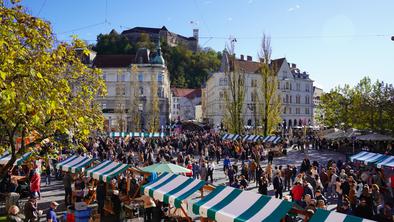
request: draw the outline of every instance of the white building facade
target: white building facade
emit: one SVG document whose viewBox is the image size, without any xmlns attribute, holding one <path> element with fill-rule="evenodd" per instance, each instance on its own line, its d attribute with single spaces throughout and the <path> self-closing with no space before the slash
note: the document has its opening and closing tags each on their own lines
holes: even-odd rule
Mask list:
<svg viewBox="0 0 394 222">
<path fill-rule="evenodd" d="M 151 116 L 148 114 L 153 110 L 152 103 L 153 96 L 151 93 L 153 84 L 157 86 L 157 93 L 159 112 L 159 127 L 164 128 L 169 122 L 170 84 L 168 70 L 161 55 L 160 46 L 155 54 L 146 49 L 138 50 L 136 55 L 98 55 L 93 62 L 93 67 L 101 68 L 108 92 L 106 96 L 97 99 L 101 104 L 105 119 L 105 123 L 108 131 L 122 131 L 129 132 L 133 128 L 132 123 L 133 114 L 130 110 L 137 110 L 140 117 L 141 130 L 146 132 L 149 128 L 149 123 Z M 135 95 L 138 89 L 138 96 Z M 136 104 L 138 104 L 138 108 L 136 109 Z"/>
<path fill-rule="evenodd" d="M 278 81 L 278 91 L 282 99 L 282 111 L 281 116 L 283 120 L 281 125 L 287 128 L 295 126 L 306 125 L 311 125 L 313 122 L 313 82 L 305 72 L 301 72 L 294 64 L 290 68 L 290 64 L 284 58 L 271 61 L 276 66 Z M 246 61 L 241 54 L 241 58 L 236 60 L 240 69 L 244 71 L 245 79 L 245 96 L 243 108 L 243 117 L 245 126 L 255 126 L 260 118 L 259 111 L 255 109 L 258 104 L 255 97 L 262 98 L 261 91 L 258 86 L 262 76 L 258 73 L 259 63 L 254 61 L 248 56 Z M 206 96 L 202 98 L 206 100 L 201 103 L 205 105 L 203 115 L 208 122 L 216 127 L 220 126 L 223 120 L 225 109 L 225 102 L 224 93 L 228 87 L 227 79 L 223 71 L 212 74 L 207 81 L 205 89 Z"/>
</svg>

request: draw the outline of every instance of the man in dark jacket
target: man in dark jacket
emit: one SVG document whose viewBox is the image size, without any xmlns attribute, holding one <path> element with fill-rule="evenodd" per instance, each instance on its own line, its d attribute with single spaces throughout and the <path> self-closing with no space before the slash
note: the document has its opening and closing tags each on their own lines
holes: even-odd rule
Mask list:
<svg viewBox="0 0 394 222">
<path fill-rule="evenodd" d="M 101 181 L 100 181 L 97 187 L 96 192 L 96 197 L 98 205 L 98 213 L 102 216 L 104 212 L 103 212 L 105 197 L 106 192 L 105 190 L 105 186 L 103 182 Z"/>
<path fill-rule="evenodd" d="M 282 199 L 283 193 L 283 181 L 281 177 L 280 178 L 280 173 L 278 172 L 277 171 L 276 175 L 273 180 L 273 184 L 275 193 L 275 197 L 278 198 L 278 195 L 280 199 Z"/>
<path fill-rule="evenodd" d="M 26 218 L 26 222 L 34 222 L 39 221 L 39 217 L 42 213 L 42 211 L 40 210 L 38 210 L 37 201 L 38 195 L 34 194 L 33 194 L 26 203 L 25 205 L 24 212 Z"/>
</svg>

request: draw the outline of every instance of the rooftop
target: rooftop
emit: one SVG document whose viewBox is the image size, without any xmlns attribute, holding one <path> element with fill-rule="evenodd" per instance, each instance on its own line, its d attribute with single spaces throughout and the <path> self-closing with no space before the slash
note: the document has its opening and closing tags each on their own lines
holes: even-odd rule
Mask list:
<svg viewBox="0 0 394 222">
<path fill-rule="evenodd" d="M 172 94 L 176 97 L 185 97 L 189 99 L 194 99 L 196 97 L 201 97 L 201 90 L 200 88 L 196 89 L 180 88 L 171 88 L 171 90 Z"/>
</svg>

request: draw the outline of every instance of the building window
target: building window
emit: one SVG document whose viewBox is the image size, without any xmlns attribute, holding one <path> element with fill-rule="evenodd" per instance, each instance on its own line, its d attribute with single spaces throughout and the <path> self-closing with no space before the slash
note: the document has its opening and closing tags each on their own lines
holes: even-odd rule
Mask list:
<svg viewBox="0 0 394 222">
<path fill-rule="evenodd" d="M 292 83 L 290 83 L 290 90 L 292 90 Z"/>
<path fill-rule="evenodd" d="M 289 82 L 286 82 L 285 89 L 288 90 L 289 88 Z"/>
<path fill-rule="evenodd" d="M 139 73 L 138 76 L 138 81 L 143 82 L 141 81 L 145 81 L 144 80 L 143 76 L 144 77 L 143 73 Z"/>
<path fill-rule="evenodd" d="M 306 92 L 309 92 L 310 90 L 309 84 L 306 84 L 305 86 Z"/>
<path fill-rule="evenodd" d="M 292 110 L 290 106 L 288 110 L 289 112 L 290 115 L 292 112 Z"/>
<path fill-rule="evenodd" d="M 300 83 L 298 83 L 296 84 L 296 88 L 299 92 L 301 88 L 300 86 Z"/>
<path fill-rule="evenodd" d="M 118 96 L 123 95 L 124 97 L 125 93 L 125 86 L 123 85 L 119 85 L 117 86 L 116 87 L 116 96 Z"/>
<path fill-rule="evenodd" d="M 176 109 L 176 104 L 173 104 L 173 109 Z"/>
<path fill-rule="evenodd" d="M 107 108 L 106 106 L 107 105 L 103 103 L 102 106 L 102 108 L 103 110 Z"/>
<path fill-rule="evenodd" d="M 105 74 L 103 74 L 103 80 L 106 81 L 106 79 L 107 75 Z"/>
<path fill-rule="evenodd" d="M 309 108 L 305 108 L 305 114 L 309 114 Z"/>
<path fill-rule="evenodd" d="M 164 97 L 164 88 L 163 87 L 159 87 L 157 93 L 158 97 L 160 98 Z"/>
<path fill-rule="evenodd" d="M 144 88 L 142 87 L 139 88 L 140 96 L 143 96 L 144 94 Z"/>
<path fill-rule="evenodd" d="M 257 80 L 256 79 L 252 79 L 251 82 L 251 87 L 257 87 Z"/>
<path fill-rule="evenodd" d="M 220 99 L 224 99 L 224 91 L 220 91 L 219 94 Z"/>
<path fill-rule="evenodd" d="M 283 114 L 286 114 L 286 107 L 284 107 L 283 112 Z"/>
<path fill-rule="evenodd" d="M 177 104 L 177 109 L 180 109 L 180 104 Z"/>
<path fill-rule="evenodd" d="M 289 101 L 291 105 L 292 102 L 292 95 L 291 94 L 289 98 L 290 100 Z"/>
<path fill-rule="evenodd" d="M 256 102 L 257 100 L 257 93 L 255 92 L 251 92 L 251 100 L 252 102 Z"/>
<path fill-rule="evenodd" d="M 223 77 L 225 78 L 220 78 L 219 81 L 219 85 L 222 86 L 227 86 L 227 78 Z"/>
<path fill-rule="evenodd" d="M 300 108 L 296 108 L 296 114 L 300 114 Z"/>
<path fill-rule="evenodd" d="M 310 100 L 309 96 L 305 96 L 305 104 L 310 104 Z"/>
<path fill-rule="evenodd" d="M 290 96 L 286 95 L 286 103 L 290 102 L 289 101 L 289 97 Z"/>
<path fill-rule="evenodd" d="M 280 82 L 278 80 L 278 89 L 280 89 Z"/>
<path fill-rule="evenodd" d="M 159 73 L 157 77 L 157 81 L 160 83 L 164 82 L 163 81 L 163 74 Z"/>
</svg>

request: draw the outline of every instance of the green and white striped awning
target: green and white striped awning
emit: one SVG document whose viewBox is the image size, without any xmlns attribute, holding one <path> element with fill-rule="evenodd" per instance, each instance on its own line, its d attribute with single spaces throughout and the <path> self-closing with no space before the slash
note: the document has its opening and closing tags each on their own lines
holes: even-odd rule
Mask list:
<svg viewBox="0 0 394 222">
<path fill-rule="evenodd" d="M 74 155 L 64 160 L 56 165 L 56 167 L 57 169 L 73 173 L 79 172 L 83 172 L 85 169 L 85 167 L 89 165 L 93 160 L 92 158 L 79 156 Z"/>
<path fill-rule="evenodd" d="M 276 221 L 280 221 L 288 212 L 292 207 L 294 203 L 272 197 L 260 195 L 250 191 L 242 191 L 242 190 L 226 186 L 220 186 L 199 201 L 192 204 L 192 210 L 194 214 L 220 222 L 226 222 L 261 221 L 267 222 Z"/>
<path fill-rule="evenodd" d="M 153 138 L 164 137 L 165 135 L 165 133 L 161 132 L 150 133 L 142 132 L 113 132 L 109 133 L 109 136 L 113 138 L 118 137 L 124 137 L 128 136 L 133 137 L 138 137 Z"/>
<path fill-rule="evenodd" d="M 205 185 L 205 181 L 203 181 L 180 175 L 169 173 L 164 173 L 154 181 L 150 183 L 145 185 L 141 188 L 141 192 L 155 199 L 179 208 L 181 207 L 183 201 L 192 195 L 201 188 Z"/>
<path fill-rule="evenodd" d="M 118 175 L 122 173 L 129 168 L 129 165 L 115 162 L 107 160 L 93 167 L 86 170 L 85 173 L 86 175 L 98 180 L 106 182 L 108 182 L 113 178 L 118 176 Z"/>
<path fill-rule="evenodd" d="M 16 160 L 13 165 L 16 166 L 22 165 L 23 162 L 30 157 L 31 153 L 32 152 L 27 152 Z M 12 156 L 7 150 L 0 158 L 0 165 L 5 165 L 11 160 L 11 156 Z"/>
<path fill-rule="evenodd" d="M 336 212 L 319 209 L 317 209 L 317 210 L 310 220 L 308 221 L 311 222 L 374 222 L 371 220 L 365 219 L 358 217 L 340 213 Z"/>
</svg>

